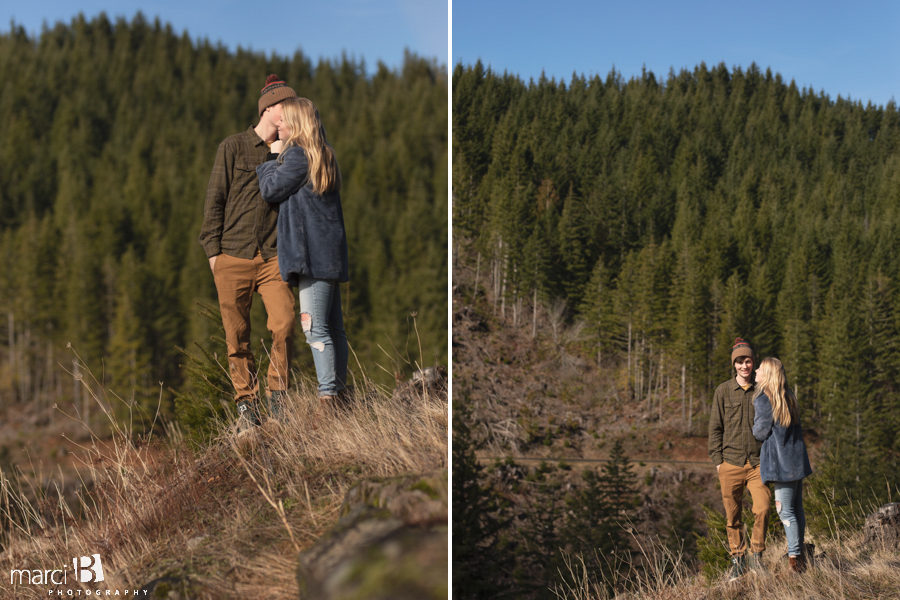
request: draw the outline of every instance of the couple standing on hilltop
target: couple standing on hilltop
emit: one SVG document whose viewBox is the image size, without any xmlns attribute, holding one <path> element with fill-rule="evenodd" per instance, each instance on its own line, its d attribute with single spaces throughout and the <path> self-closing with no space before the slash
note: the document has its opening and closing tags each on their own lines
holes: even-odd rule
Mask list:
<svg viewBox="0 0 900 600">
<path fill-rule="evenodd" d="M 333 149 L 329 145 L 317 109 L 310 100 L 298 97 L 295 91 L 275 75 L 268 76 L 258 101 L 259 124 L 225 139 L 218 147 L 207 190 L 200 241 L 207 255 L 216 286 L 226 340 L 230 377 L 234 386 L 241 430 L 260 423 L 258 401 L 259 385 L 250 339 L 250 313 L 254 292 L 262 297 L 272 338 L 271 357 L 267 377 L 267 399 L 269 415 L 281 414 L 288 390 L 290 346 L 294 322 L 293 286 L 298 288 L 301 325 L 313 354 L 320 400 L 326 405 L 346 393 L 348 346 L 342 319 L 339 283 L 349 280 L 347 246 L 340 197 L 341 177 Z"/>
<path fill-rule="evenodd" d="M 709 454 L 717 469 L 725 511 L 727 536 L 732 560 L 731 579 L 739 578 L 748 569 L 763 570 L 762 560 L 771 493 L 766 483 L 773 482 L 776 511 L 783 524 L 787 540 L 789 568 L 798 574 L 806 569 L 805 534 L 805 517 L 802 500 L 802 480 L 812 472 L 802 435 L 796 398 L 788 385 L 782 363 L 775 357 L 764 358 L 755 372 L 756 359 L 749 343 L 738 337 L 732 348 L 731 359 L 735 375 L 715 390 L 709 425 Z M 747 547 L 741 517 L 742 501 L 745 487 L 751 493 L 754 519 L 750 544 L 750 557 L 746 557 Z"/>
</svg>

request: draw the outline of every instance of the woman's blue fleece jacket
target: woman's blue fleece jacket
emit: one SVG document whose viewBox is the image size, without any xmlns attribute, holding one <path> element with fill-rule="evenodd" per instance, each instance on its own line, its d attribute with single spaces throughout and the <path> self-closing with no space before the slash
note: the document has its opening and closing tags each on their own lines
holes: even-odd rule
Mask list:
<svg viewBox="0 0 900 600">
<path fill-rule="evenodd" d="M 308 177 L 308 161 L 303 148 L 292 146 L 283 151 L 283 161 L 280 165 L 276 160 L 270 160 L 258 166 L 257 171 L 261 195 L 268 202 L 279 205 L 277 225 L 277 250 L 280 271 L 283 279 L 295 287 L 302 276 L 342 282 L 349 281 L 348 252 L 339 191 L 331 191 L 321 195 L 314 192 Z"/>
<path fill-rule="evenodd" d="M 763 482 L 789 482 L 802 479 L 812 473 L 805 444 L 803 440 L 799 417 L 795 417 L 788 428 L 774 422 L 771 401 L 764 392 L 754 399 L 755 416 L 752 431 L 755 438 L 763 442 L 760 451 L 760 475 Z"/>
</svg>

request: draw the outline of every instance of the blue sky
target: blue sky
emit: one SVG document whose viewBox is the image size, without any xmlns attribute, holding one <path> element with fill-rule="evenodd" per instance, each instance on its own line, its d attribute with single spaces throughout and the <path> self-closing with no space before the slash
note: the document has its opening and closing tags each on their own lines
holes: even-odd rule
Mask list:
<svg viewBox="0 0 900 600">
<path fill-rule="evenodd" d="M 340 58 L 343 51 L 350 57 L 365 60 L 368 71 L 373 72 L 379 59 L 391 68 L 401 66 L 405 47 L 423 57 L 437 59 L 440 64 L 447 64 L 448 28 L 448 6 L 446 0 L 322 0 L 314 2 L 299 0 L 263 0 L 259 2 L 248 0 L 26 0 L 17 2 L 4 2 L 0 14 L 0 30 L 8 32 L 11 19 L 32 35 L 39 35 L 44 21 L 51 27 L 58 21 L 68 23 L 80 12 L 90 19 L 104 10 L 113 21 L 119 15 L 131 20 L 139 10 L 151 21 L 156 17 L 179 33 L 185 30 L 195 39 L 203 38 L 222 43 L 233 50 L 239 47 L 291 57 L 298 48 L 311 60 Z"/>
<path fill-rule="evenodd" d="M 896 0 L 791 0 L 739 2 L 728 0 L 563 0 L 553 3 L 534 0 L 453 0 L 452 64 L 472 65 L 479 59 L 497 72 L 517 73 L 524 81 L 542 75 L 568 81 L 573 73 L 605 76 L 613 67 L 627 79 L 640 74 L 643 66 L 664 79 L 671 68 L 691 70 L 703 60 L 709 67 L 723 62 L 729 67 L 747 67 L 754 61 L 764 72 L 767 67 L 787 80 L 829 95 L 882 105 L 893 99 L 900 102 L 900 3 Z"/>
</svg>

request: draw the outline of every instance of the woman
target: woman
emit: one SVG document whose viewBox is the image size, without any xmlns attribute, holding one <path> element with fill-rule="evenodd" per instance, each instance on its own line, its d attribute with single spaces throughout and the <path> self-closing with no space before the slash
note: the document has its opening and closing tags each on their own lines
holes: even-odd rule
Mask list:
<svg viewBox="0 0 900 600">
<path fill-rule="evenodd" d="M 270 157 L 278 153 L 277 159 L 268 161 L 256 167 L 263 199 L 279 205 L 277 240 L 281 277 L 291 285 L 299 288 L 301 326 L 312 351 L 318 382 L 318 397 L 325 403 L 332 401 L 345 389 L 348 357 L 348 345 L 343 326 L 339 284 L 348 280 L 348 252 L 340 198 L 341 176 L 333 149 L 327 142 L 325 131 L 315 106 L 307 98 L 288 98 L 282 102 L 282 116 L 278 126 L 278 140 L 272 144 Z"/>
<path fill-rule="evenodd" d="M 802 500 L 802 480 L 812 472 L 802 435 L 796 398 L 787 385 L 783 364 L 776 358 L 770 357 L 762 361 L 756 373 L 756 388 L 758 392 L 754 399 L 755 416 L 752 431 L 756 439 L 763 442 L 760 452 L 760 475 L 763 482 L 774 482 L 775 507 L 785 529 L 790 569 L 798 573 L 804 572 L 806 566 L 803 553 L 805 530 L 805 517 Z"/>
</svg>

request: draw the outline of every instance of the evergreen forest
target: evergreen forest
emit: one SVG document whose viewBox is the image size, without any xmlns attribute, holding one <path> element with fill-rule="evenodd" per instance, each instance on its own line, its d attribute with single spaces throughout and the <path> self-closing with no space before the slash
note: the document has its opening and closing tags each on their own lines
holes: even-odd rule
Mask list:
<svg viewBox="0 0 900 600">
<path fill-rule="evenodd" d="M 874 502 L 889 501 L 900 471 L 900 305 L 900 117 L 895 101 L 880 107 L 804 89 L 760 67 L 700 66 L 659 77 L 648 71 L 627 80 L 614 70 L 605 77 L 573 75 L 570 81 L 530 80 L 494 72 L 480 63 L 455 66 L 452 78 L 452 197 L 454 273 L 463 266 L 476 283 L 465 293 L 482 299 L 505 326 L 535 335 L 561 318 L 580 333 L 570 345 L 594 370 L 607 373 L 620 391 L 617 401 L 671 406 L 688 398 L 694 436 L 704 436 L 714 387 L 731 376 L 729 353 L 736 336 L 749 339 L 759 357 L 779 356 L 801 407 L 804 428 L 815 432 L 822 444 L 811 502 L 817 514 L 853 514 Z M 466 397 L 454 402 L 454 494 L 467 491 L 489 513 L 505 497 L 485 483 L 460 445 L 478 444 L 464 434 L 476 425 Z M 494 534 L 504 526 L 481 515 L 470 523 L 455 523 L 457 535 L 490 549 L 505 538 Z"/>
<path fill-rule="evenodd" d="M 343 172 L 342 198 L 351 259 L 351 282 L 342 289 L 345 324 L 352 349 L 351 372 L 389 386 L 421 366 L 447 362 L 447 67 L 408 52 L 401 67 L 393 69 L 379 62 L 373 71 L 360 59 L 310 60 L 299 51 L 291 57 L 271 56 L 198 40 L 138 13 L 132 20 L 76 17 L 70 24 L 57 23 L 32 38 L 14 22 L 0 37 L 0 113 L 3 117 L 0 159 L 0 307 L 5 323 L 0 329 L 0 397 L 4 402 L 41 400 L 49 405 L 78 395 L 78 378 L 90 376 L 119 397 L 154 412 L 161 397 L 160 415 L 173 416 L 177 397 L 192 385 L 185 365 L 223 373 L 225 350 L 212 276 L 198 238 L 206 188 L 216 149 L 222 139 L 256 124 L 258 94 L 268 74 L 275 73 L 317 105 Z M 314 377 L 313 363 L 297 322 L 293 366 L 306 377 Z M 265 315 L 258 297 L 254 303 L 253 338 L 261 362 L 265 363 Z"/>
</svg>

